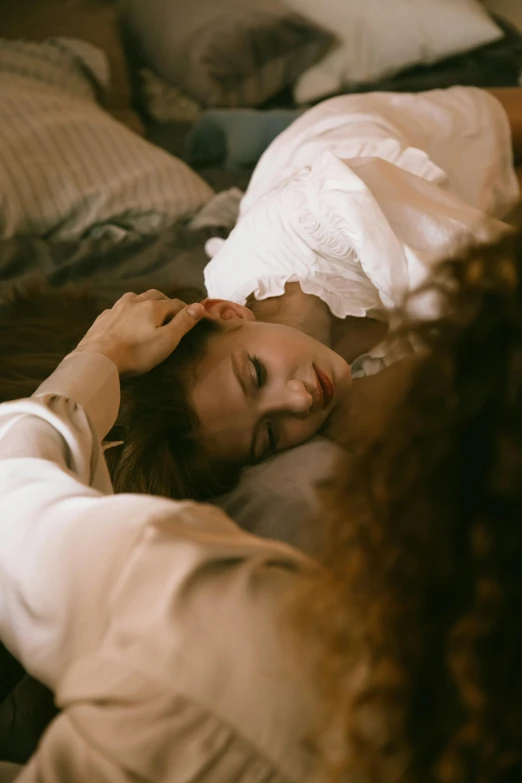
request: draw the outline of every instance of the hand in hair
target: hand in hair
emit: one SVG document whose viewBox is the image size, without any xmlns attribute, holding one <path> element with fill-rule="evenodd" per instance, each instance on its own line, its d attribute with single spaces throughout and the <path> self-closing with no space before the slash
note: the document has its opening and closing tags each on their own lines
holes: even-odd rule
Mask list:
<svg viewBox="0 0 522 783">
<path fill-rule="evenodd" d="M 100 314 L 75 350 L 99 353 L 105 355 L 115 363 L 120 375 L 140 375 L 146 373 L 166 359 L 175 349 L 184 335 L 199 321 L 204 311 L 203 307 L 196 303 L 189 306 L 177 299 L 170 299 L 159 291 L 152 289 L 142 294 L 126 293 L 109 309 Z"/>
</svg>

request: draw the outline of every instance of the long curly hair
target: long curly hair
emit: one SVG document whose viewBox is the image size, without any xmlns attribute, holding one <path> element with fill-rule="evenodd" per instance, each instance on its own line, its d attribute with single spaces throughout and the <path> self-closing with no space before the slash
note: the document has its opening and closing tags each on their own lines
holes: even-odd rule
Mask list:
<svg viewBox="0 0 522 783">
<path fill-rule="evenodd" d="M 323 489 L 324 515 L 329 531 L 324 576 L 314 582 L 300 603 L 301 619 L 324 645 L 320 671 L 329 707 L 325 728 L 342 739 L 330 759 L 333 778 L 368 783 L 493 783 L 500 780 L 522 780 L 522 324 L 522 234 L 493 246 L 473 248 L 466 256 L 442 264 L 430 286 L 444 304 L 442 318 L 430 323 L 409 320 L 403 330 L 423 344 L 427 353 L 417 364 L 407 396 L 395 409 L 383 432 L 338 468 L 336 478 Z"/>
<path fill-rule="evenodd" d="M 193 369 L 205 351 L 208 340 L 219 328 L 204 318 L 185 336 L 176 350 L 169 358 L 144 376 L 122 380 L 120 409 L 117 421 L 105 440 L 122 444 L 105 450 L 105 455 L 115 492 L 140 492 L 182 499 L 187 498 L 204 500 L 229 490 L 239 478 L 240 465 L 210 459 L 200 444 L 198 419 L 189 402 L 189 390 Z M 71 285 L 55 288 L 37 278 L 15 285 L 4 285 L 0 291 L 0 402 L 30 396 L 75 346 L 102 310 L 114 302 L 87 288 Z M 168 292 L 171 297 L 190 302 L 201 298 L 199 291 L 178 289 Z"/>
</svg>

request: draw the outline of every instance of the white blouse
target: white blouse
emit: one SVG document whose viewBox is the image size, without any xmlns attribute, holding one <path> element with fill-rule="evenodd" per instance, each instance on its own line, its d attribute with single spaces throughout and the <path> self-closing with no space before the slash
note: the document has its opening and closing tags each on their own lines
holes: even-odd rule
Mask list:
<svg viewBox="0 0 522 783">
<path fill-rule="evenodd" d="M 119 385 L 116 367 L 104 356 L 73 352 L 30 399 L 0 405 L 0 638 L 27 670 L 52 689 L 61 712 L 47 730 L 35 755 L 16 780 L 47 783 L 149 781 L 153 783 L 298 783 L 321 780 L 322 764 L 308 742 L 320 713 L 313 685 L 312 655 L 307 646 L 297 650 L 288 613 L 288 598 L 304 574 L 315 569 L 313 562 L 290 547 L 246 534 L 215 507 L 145 496 L 113 494 L 100 443 L 116 417 L 119 401 Z"/>
<path fill-rule="evenodd" d="M 509 124 L 501 104 L 487 92 L 474 88 L 457 87 L 414 95 L 386 93 L 342 96 L 323 102 L 301 116 L 270 145 L 259 162 L 243 200 L 239 222 L 227 240 L 212 240 L 213 256 L 204 273 L 208 296 L 229 299 L 243 304 L 251 293 L 259 299 L 282 294 L 286 282 L 298 281 L 305 292 L 322 297 L 336 317 L 363 316 L 386 317 L 387 310 L 401 304 L 406 293 L 424 281 L 434 263 L 472 240 L 489 240 L 506 227 L 497 218 L 505 216 L 518 200 L 518 185 L 513 167 Z"/>
</svg>

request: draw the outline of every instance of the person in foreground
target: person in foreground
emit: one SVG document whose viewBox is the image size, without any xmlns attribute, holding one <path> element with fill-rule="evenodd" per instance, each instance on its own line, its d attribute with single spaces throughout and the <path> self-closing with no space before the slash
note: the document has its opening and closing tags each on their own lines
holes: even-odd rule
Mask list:
<svg viewBox="0 0 522 783">
<path fill-rule="evenodd" d="M 32 675 L 50 687 L 61 710 L 17 780 L 50 782 L 147 780 L 156 783 L 195 780 L 216 783 L 358 781 L 362 783 L 479 783 L 518 780 L 522 755 L 521 607 L 522 595 L 522 235 L 440 266 L 431 287 L 445 300 L 441 319 L 408 324 L 423 347 L 406 389 L 389 404 L 382 426 L 340 465 L 324 490 L 324 521 L 330 540 L 322 566 L 290 547 L 245 534 L 215 507 L 138 495 L 113 495 L 100 443 L 117 415 L 119 379 L 145 372 L 168 355 L 202 315 L 153 291 L 140 296 L 127 294 L 99 318 L 74 350 L 30 398 L 0 405 L 0 639 Z"/>
</svg>

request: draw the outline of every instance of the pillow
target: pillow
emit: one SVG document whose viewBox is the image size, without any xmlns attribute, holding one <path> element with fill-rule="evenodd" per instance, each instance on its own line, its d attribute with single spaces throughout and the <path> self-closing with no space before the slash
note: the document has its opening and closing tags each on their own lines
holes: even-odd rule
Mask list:
<svg viewBox="0 0 522 783">
<path fill-rule="evenodd" d="M 68 39 L 57 39 L 37 43 L 0 40 L 0 183 L 0 238 L 29 234 L 43 235 L 54 241 L 75 240 L 84 236 L 122 238 L 130 233 L 151 234 L 195 211 L 212 197 L 213 190 L 184 163 L 149 143 L 115 120 L 97 104 L 96 97 L 104 87 L 108 72 L 106 59 L 102 51 L 84 42 Z"/>
<path fill-rule="evenodd" d="M 123 0 L 123 20 L 136 51 L 146 64 L 185 93 L 205 106 L 252 106 L 262 103 L 291 83 L 308 67 L 319 59 L 331 41 L 329 34 L 283 7 L 278 0 L 194 0 L 188 3 L 184 0 Z"/>
<path fill-rule="evenodd" d="M 40 42 L 50 37 L 65 37 L 80 38 L 103 50 L 109 61 L 111 82 L 105 96 L 104 106 L 113 116 L 139 133 L 143 133 L 142 123 L 131 106 L 131 88 L 129 82 L 127 65 L 120 35 L 118 12 L 114 0 L 16 0 L 16 2 L 2 4 L 1 27 L 0 36 L 9 39 L 22 39 Z"/>
<path fill-rule="evenodd" d="M 317 492 L 318 484 L 331 476 L 337 460 L 343 452 L 339 446 L 321 437 L 316 437 L 311 441 L 289 450 L 244 471 L 240 483 L 230 493 L 212 502 L 218 505 L 241 527 L 247 531 L 265 538 L 273 538 L 289 544 L 311 555 L 317 555 L 323 543 L 319 500 Z"/>
<path fill-rule="evenodd" d="M 310 68 L 300 77 L 295 86 L 294 97 L 298 103 L 313 101 L 340 91 L 351 85 L 371 82 L 417 64 L 429 64 L 480 46 L 501 38 L 503 33 L 477 0 L 360 0 L 282 0 L 287 7 L 337 35 L 338 43 L 320 62 Z"/>
</svg>

